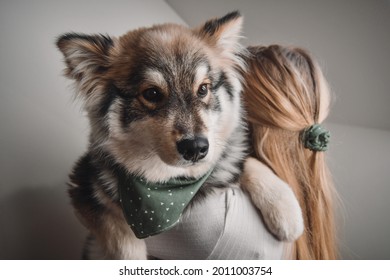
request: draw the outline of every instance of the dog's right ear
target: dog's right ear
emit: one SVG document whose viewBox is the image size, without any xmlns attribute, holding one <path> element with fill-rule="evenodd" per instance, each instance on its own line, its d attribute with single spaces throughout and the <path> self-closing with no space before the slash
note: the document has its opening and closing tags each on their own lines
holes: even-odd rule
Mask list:
<svg viewBox="0 0 390 280">
<path fill-rule="evenodd" d="M 61 36 L 57 39 L 56 44 L 65 57 L 65 62 L 67 66 L 65 73 L 68 77 L 80 82 L 87 76 L 90 78 L 95 75 L 106 71 L 109 64 L 109 49 L 114 45 L 113 39 L 105 35 L 88 35 L 73 33 L 68 33 Z"/>
</svg>

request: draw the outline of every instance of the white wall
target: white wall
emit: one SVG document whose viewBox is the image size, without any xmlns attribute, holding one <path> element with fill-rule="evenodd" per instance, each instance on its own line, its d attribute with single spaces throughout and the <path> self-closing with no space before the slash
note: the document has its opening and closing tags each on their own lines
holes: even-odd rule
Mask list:
<svg viewBox="0 0 390 280">
<path fill-rule="evenodd" d="M 64 67 L 62 56 L 54 44 L 56 37 L 65 32 L 104 33 L 118 36 L 131 29 L 157 23 L 170 22 L 183 23 L 179 16 L 164 2 L 159 0 L 95 1 L 91 0 L 43 1 L 13 1 L 0 2 L 0 168 L 0 259 L 71 259 L 80 257 L 80 250 L 84 237 L 84 230 L 73 215 L 66 192 L 67 175 L 73 163 L 85 150 L 87 141 L 87 124 L 78 104 L 71 101 L 73 93 L 69 83 L 61 74 Z"/>
<path fill-rule="evenodd" d="M 373 129 L 329 123 L 327 126 L 331 132 L 331 145 L 328 152 L 330 165 L 341 200 L 339 223 L 340 231 L 340 251 L 344 259 L 390 259 L 390 253 L 390 205 L 389 201 L 390 197 L 390 131 Z"/>
</svg>

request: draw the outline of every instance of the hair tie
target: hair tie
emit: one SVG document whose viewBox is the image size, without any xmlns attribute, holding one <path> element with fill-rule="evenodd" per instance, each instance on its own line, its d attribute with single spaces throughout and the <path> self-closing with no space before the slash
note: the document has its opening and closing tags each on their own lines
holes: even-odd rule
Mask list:
<svg viewBox="0 0 390 280">
<path fill-rule="evenodd" d="M 303 130 L 303 135 L 304 147 L 311 150 L 312 151 L 325 151 L 328 149 L 328 145 L 330 137 L 330 132 L 325 129 L 319 124 L 315 124 Z"/>
</svg>

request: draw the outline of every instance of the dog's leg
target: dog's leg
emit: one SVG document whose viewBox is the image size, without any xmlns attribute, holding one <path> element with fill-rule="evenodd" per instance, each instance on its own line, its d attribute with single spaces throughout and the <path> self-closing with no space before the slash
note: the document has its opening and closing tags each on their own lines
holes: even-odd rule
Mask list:
<svg viewBox="0 0 390 280">
<path fill-rule="evenodd" d="M 248 158 L 245 162 L 244 167 L 244 171 L 241 178 L 241 186 L 248 191 L 254 204 L 261 212 L 265 222 L 271 232 L 279 239 L 283 241 L 294 241 L 303 233 L 304 225 L 301 209 L 297 200 L 293 192 L 289 186 L 277 176 L 264 164 L 253 158 Z"/>
<path fill-rule="evenodd" d="M 98 243 L 97 245 L 96 238 L 91 234 L 89 234 L 86 239 L 84 243 L 83 251 L 82 252 L 82 259 L 85 260 L 103 260 L 105 255 L 101 247 Z"/>
<path fill-rule="evenodd" d="M 146 246 L 144 240 L 137 239 L 133 232 L 127 224 L 119 208 L 115 212 L 111 209 L 105 211 L 97 217 L 91 218 L 90 216 L 84 218 L 81 211 L 76 211 L 76 213 L 81 222 L 91 231 L 91 237 L 90 244 L 88 244 L 88 252 L 84 252 L 85 258 L 102 259 L 147 259 Z"/>
<path fill-rule="evenodd" d="M 106 213 L 102 219 L 104 220 L 104 224 L 101 230 L 102 230 L 97 238 L 99 241 L 104 243 L 105 250 L 108 258 L 113 259 L 146 259 L 146 246 L 144 240 L 139 239 L 135 236 L 133 232 L 125 220 L 121 211 L 120 213 L 113 215 L 110 213 Z"/>
</svg>

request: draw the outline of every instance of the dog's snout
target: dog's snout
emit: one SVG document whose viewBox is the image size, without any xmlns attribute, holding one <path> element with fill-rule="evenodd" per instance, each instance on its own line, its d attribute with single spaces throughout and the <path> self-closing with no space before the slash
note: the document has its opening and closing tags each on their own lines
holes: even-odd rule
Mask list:
<svg viewBox="0 0 390 280">
<path fill-rule="evenodd" d="M 202 159 L 207 155 L 209 148 L 209 143 L 207 138 L 201 137 L 196 137 L 192 139 L 184 139 L 178 142 L 177 143 L 177 148 L 178 152 L 182 155 L 184 159 L 189 161 L 196 162 Z"/>
</svg>

